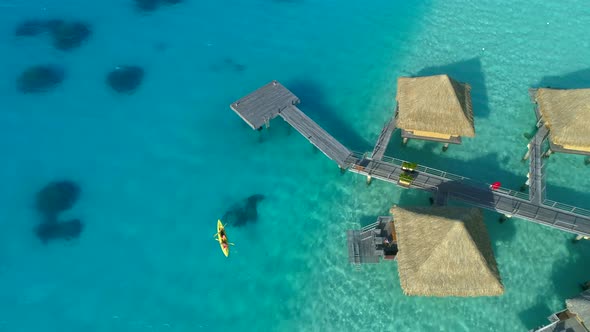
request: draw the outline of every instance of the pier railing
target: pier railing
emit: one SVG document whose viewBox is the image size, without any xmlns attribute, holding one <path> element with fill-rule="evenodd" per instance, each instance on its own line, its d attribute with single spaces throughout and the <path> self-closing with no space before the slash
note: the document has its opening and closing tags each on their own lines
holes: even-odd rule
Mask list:
<svg viewBox="0 0 590 332">
<path fill-rule="evenodd" d="M 551 207 L 567 212 L 575 213 L 576 214 L 590 217 L 590 211 L 585 209 L 580 208 L 550 200 L 546 199 L 543 201 L 543 205 Z"/>
<path fill-rule="evenodd" d="M 444 171 L 418 164 L 416 171 L 440 177 L 452 181 L 461 181 L 470 184 L 475 187 L 488 188 L 491 184 L 480 181 L 474 180 L 470 178 Z M 529 198 L 528 194 L 502 187 L 500 187 L 495 190 L 509 196 L 520 198 L 528 201 Z M 401 167 L 403 163 L 407 162 L 407 161 L 388 156 L 383 156 L 381 161 L 393 164 Z M 369 153 L 363 153 L 356 151 L 352 152 L 354 157 L 360 160 L 368 158 Z"/>
<path fill-rule="evenodd" d="M 489 188 L 491 184 L 487 183 L 444 171 L 421 165 L 418 165 L 415 170 L 419 172 L 436 176 L 452 181 L 460 181 L 479 188 Z M 567 212 L 573 213 L 584 216 L 590 217 L 590 210 L 588 210 L 573 206 L 561 203 L 552 200 L 544 199 L 543 205 Z M 498 187 L 495 191 L 503 194 L 521 199 L 528 202 L 529 200 L 529 194 L 503 187 Z M 392 164 L 400 167 L 407 161 L 389 156 L 383 156 L 380 161 Z M 370 153 L 362 153 L 357 151 L 353 151 L 351 156 L 359 160 L 369 159 Z M 385 174 L 376 174 L 387 178 L 389 177 Z"/>
</svg>

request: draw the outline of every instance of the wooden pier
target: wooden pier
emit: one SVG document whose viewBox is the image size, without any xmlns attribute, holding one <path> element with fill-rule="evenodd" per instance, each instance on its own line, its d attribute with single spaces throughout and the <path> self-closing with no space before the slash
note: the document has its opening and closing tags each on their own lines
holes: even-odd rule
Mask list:
<svg viewBox="0 0 590 332">
<path fill-rule="evenodd" d="M 542 204 L 544 200 L 545 186 L 545 172 L 542 151 L 542 144 L 548 134 L 547 128 L 542 124 L 534 136 L 529 145 L 529 156 L 530 160 L 529 177 L 529 199 L 537 204 Z"/>
<path fill-rule="evenodd" d="M 298 131 L 340 167 L 359 174 L 397 184 L 403 187 L 425 190 L 432 193 L 437 205 L 445 205 L 450 198 L 472 205 L 498 212 L 509 217 L 514 216 L 530 221 L 583 236 L 590 236 L 590 211 L 545 199 L 543 164 L 541 157 L 541 143 L 547 134 L 540 128 L 530 146 L 531 163 L 530 168 L 530 194 L 503 188 L 492 189 L 489 184 L 475 181 L 465 177 L 421 165 L 409 167 L 411 163 L 383 155 L 395 126 L 395 120 L 390 121 L 382 131 L 374 150 L 370 155 L 351 151 L 341 144 L 295 106 L 300 100 L 278 82 L 274 81 L 260 89 L 232 104 L 231 108 L 254 129 L 259 129 L 274 117 L 280 116 Z"/>
<path fill-rule="evenodd" d="M 348 158 L 352 153 L 352 152 L 324 130 L 317 124 L 295 106 L 291 106 L 282 110 L 279 114 L 282 118 L 306 138 L 329 158 L 335 161 L 341 168 L 345 169 L 349 167 Z"/>
<path fill-rule="evenodd" d="M 342 169 L 346 169 L 351 165 L 347 162 L 351 153 L 348 149 L 302 112 L 295 105 L 299 104 L 299 99 L 287 89 L 277 81 L 272 81 L 261 88 L 230 105 L 231 109 L 235 111 L 239 116 L 255 130 L 260 130 L 263 126 L 270 127 L 269 121 L 277 116 L 280 116 L 329 158 L 336 162 Z"/>
<path fill-rule="evenodd" d="M 254 92 L 231 104 L 230 108 L 236 112 L 246 123 L 256 130 L 260 129 L 264 126 L 269 126 L 269 121 L 276 117 L 280 112 L 286 108 L 299 104 L 299 99 L 287 89 L 277 81 L 272 81 Z"/>
<path fill-rule="evenodd" d="M 498 212 L 505 215 L 516 217 L 573 233 L 583 235 L 590 234 L 590 211 L 546 200 L 541 204 L 530 201 L 528 194 L 503 188 L 492 190 L 488 184 L 482 183 L 457 175 L 420 165 L 410 174 L 414 179 L 408 187 L 432 192 L 435 197 L 435 202 L 442 206 L 451 198 L 472 205 Z M 380 161 L 366 159 L 362 154 L 352 153 L 351 162 L 355 165 L 348 170 L 356 173 L 389 182 L 399 184 L 401 176 L 408 173 L 402 170 L 403 160 L 387 157 Z M 360 164 L 367 164 L 363 167 L 359 167 Z"/>
<path fill-rule="evenodd" d="M 380 216 L 375 223 L 366 226 L 359 230 L 347 230 L 347 243 L 349 255 L 349 262 L 354 264 L 379 263 L 380 258 L 389 259 L 395 259 L 397 252 L 397 242 L 392 216 Z"/>
<path fill-rule="evenodd" d="M 397 111 L 396 115 L 389 120 L 384 127 L 381 132 L 375 145 L 374 149 L 372 153 L 371 158 L 375 160 L 380 160 L 383 158 L 392 135 L 396 130 L 396 125 Z"/>
</svg>

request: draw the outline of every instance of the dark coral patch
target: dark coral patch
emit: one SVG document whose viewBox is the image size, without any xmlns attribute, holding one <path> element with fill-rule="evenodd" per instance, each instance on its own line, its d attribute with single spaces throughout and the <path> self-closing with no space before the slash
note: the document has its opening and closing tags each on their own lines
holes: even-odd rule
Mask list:
<svg viewBox="0 0 590 332">
<path fill-rule="evenodd" d="M 78 219 L 61 222 L 45 222 L 38 225 L 35 230 L 35 233 L 44 245 L 45 244 L 52 240 L 62 239 L 67 240 L 71 240 L 79 237 L 84 228 L 84 224 Z"/>
<path fill-rule="evenodd" d="M 81 22 L 67 22 L 56 20 L 47 24 L 51 32 L 54 47 L 59 50 L 66 51 L 79 47 L 85 41 L 89 38 L 92 32 L 88 24 Z"/>
<path fill-rule="evenodd" d="M 258 203 L 264 199 L 264 195 L 259 194 L 255 194 L 245 199 L 231 207 L 223 216 L 222 219 L 223 222 L 237 227 L 246 225 L 247 223 L 256 222 L 258 219 L 258 213 L 257 209 Z"/>
<path fill-rule="evenodd" d="M 162 5 L 173 5 L 178 4 L 182 2 L 182 0 L 135 0 L 135 4 L 137 9 L 143 12 L 152 12 L 156 10 Z"/>
<path fill-rule="evenodd" d="M 238 63 L 233 60 L 234 59 L 229 58 L 225 58 L 224 61 L 225 66 L 230 69 L 236 72 L 241 72 L 245 70 L 246 68 L 246 66 Z"/>
<path fill-rule="evenodd" d="M 65 21 L 61 19 L 50 19 L 45 21 L 45 24 L 48 31 L 52 31 L 56 29 L 60 26 L 66 23 L 65 22 Z"/>
<path fill-rule="evenodd" d="M 173 5 L 178 4 L 182 2 L 182 0 L 161 0 L 161 3 L 167 5 Z"/>
<path fill-rule="evenodd" d="M 90 26 L 87 23 L 75 21 L 71 22 L 59 19 L 43 20 L 34 19 L 21 22 L 15 30 L 15 36 L 37 36 L 47 32 L 49 33 L 52 39 L 52 43 L 55 48 L 64 51 L 71 50 L 80 46 L 89 38 L 92 33 Z"/>
<path fill-rule="evenodd" d="M 17 89 L 23 93 L 38 93 L 50 90 L 54 88 L 64 80 L 64 72 L 62 68 L 50 65 L 38 65 L 27 68 L 23 71 L 17 79 Z"/>
<path fill-rule="evenodd" d="M 141 67 L 135 66 L 118 66 L 112 71 L 107 75 L 107 84 L 115 91 L 119 93 L 125 93 L 129 94 L 132 93 L 139 87 L 143 80 L 144 75 L 144 71 Z"/>
<path fill-rule="evenodd" d="M 28 37 L 37 36 L 47 31 L 47 26 L 46 21 L 34 19 L 26 20 L 22 22 L 16 27 L 15 32 L 15 36 L 22 37 Z"/>
<path fill-rule="evenodd" d="M 36 195 L 36 209 L 45 217 L 45 221 L 54 221 L 59 213 L 69 209 L 77 202 L 81 192 L 80 188 L 75 182 L 67 180 L 57 181 L 51 182 L 42 188 Z"/>
<path fill-rule="evenodd" d="M 209 66 L 210 70 L 214 71 L 215 72 L 226 71 L 230 71 L 238 73 L 245 71 L 247 67 L 245 65 L 238 63 L 232 59 L 230 58 L 225 58 L 221 61 L 218 61 L 214 63 Z"/>
<path fill-rule="evenodd" d="M 140 10 L 141 11 L 149 12 L 154 11 L 158 8 L 159 4 L 159 0 L 135 0 L 136 8 Z"/>
</svg>

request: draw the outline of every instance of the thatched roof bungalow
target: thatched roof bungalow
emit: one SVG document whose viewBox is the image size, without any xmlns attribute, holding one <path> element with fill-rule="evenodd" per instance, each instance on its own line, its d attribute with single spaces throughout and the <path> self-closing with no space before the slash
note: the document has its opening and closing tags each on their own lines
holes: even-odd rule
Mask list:
<svg viewBox="0 0 590 332">
<path fill-rule="evenodd" d="M 393 206 L 390 211 L 393 215 L 397 237 L 398 251 L 398 268 L 401 286 L 405 295 L 432 296 L 494 296 L 503 294 L 504 290 L 493 253 L 481 210 L 474 208 L 442 207 L 424 207 L 402 208 Z"/>
<path fill-rule="evenodd" d="M 404 142 L 409 138 L 413 138 L 457 144 L 461 144 L 461 136 L 475 137 L 474 118 L 470 92 L 471 88 L 469 84 L 458 82 L 445 74 L 425 77 L 398 77 L 397 92 L 396 126 L 401 129 Z"/>
<path fill-rule="evenodd" d="M 562 89 L 541 88 L 531 90 L 532 101 L 537 104 L 536 111 L 537 117 L 549 130 L 549 134 L 550 150 L 557 152 L 572 153 L 579 154 L 590 155 L 590 89 Z"/>
</svg>

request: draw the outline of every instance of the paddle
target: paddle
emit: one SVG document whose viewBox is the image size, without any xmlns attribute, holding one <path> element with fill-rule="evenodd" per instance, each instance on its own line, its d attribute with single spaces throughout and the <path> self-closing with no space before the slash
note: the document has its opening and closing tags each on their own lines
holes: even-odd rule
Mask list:
<svg viewBox="0 0 590 332">
<path fill-rule="evenodd" d="M 217 233 L 215 234 L 214 235 L 214 240 L 219 241 L 219 237 L 218 239 L 219 234 Z M 230 245 L 234 245 L 236 244 L 232 243 L 226 242 Z"/>
</svg>

